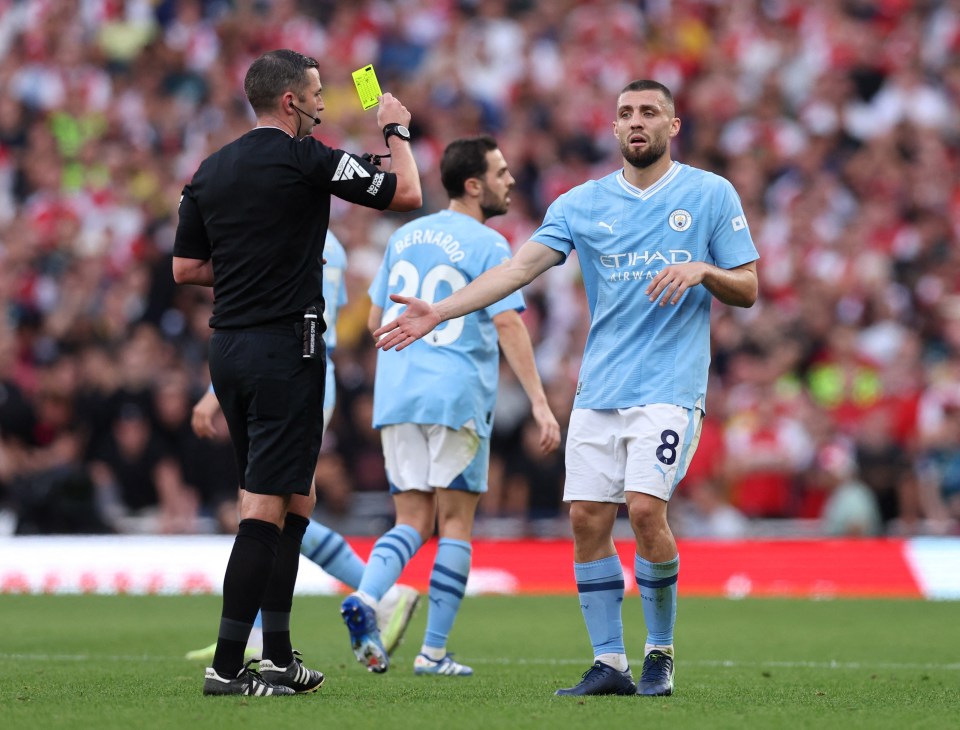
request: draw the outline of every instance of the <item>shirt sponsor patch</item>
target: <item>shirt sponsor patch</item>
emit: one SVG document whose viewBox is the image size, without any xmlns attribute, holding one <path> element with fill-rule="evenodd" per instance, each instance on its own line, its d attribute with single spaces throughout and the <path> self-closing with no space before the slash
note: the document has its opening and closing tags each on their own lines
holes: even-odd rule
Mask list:
<svg viewBox="0 0 960 730">
<path fill-rule="evenodd" d="M 359 164 L 356 159 L 345 153 L 341 158 L 332 178 L 333 182 L 348 180 L 356 178 L 369 178 L 370 174 Z"/>
</svg>

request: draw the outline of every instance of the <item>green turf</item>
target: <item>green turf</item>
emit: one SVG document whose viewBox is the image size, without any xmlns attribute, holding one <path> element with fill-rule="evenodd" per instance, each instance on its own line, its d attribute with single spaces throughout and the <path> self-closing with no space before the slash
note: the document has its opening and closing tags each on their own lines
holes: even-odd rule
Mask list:
<svg viewBox="0 0 960 730">
<path fill-rule="evenodd" d="M 217 628 L 219 597 L 0 596 L 0 716 L 4 728 L 261 728 L 269 730 L 298 726 L 312 729 L 477 728 L 767 728 L 952 728 L 960 725 L 960 604 L 912 601 L 681 600 L 678 627 L 677 693 L 671 698 L 612 697 L 556 698 L 553 689 L 575 683 L 592 658 L 575 597 L 479 597 L 466 599 L 450 644 L 458 659 L 475 667 L 473 678 L 414 677 L 411 666 L 427 619 L 422 607 L 386 676 L 369 674 L 354 661 L 337 610 L 339 598 L 297 598 L 294 617 L 295 645 L 303 651 L 308 665 L 326 672 L 326 685 L 315 695 L 286 698 L 207 698 L 200 695 L 203 668 L 182 659 L 183 652 L 210 643 Z M 624 603 L 628 654 L 639 664 L 644 636 L 639 601 L 635 595 Z"/>
</svg>

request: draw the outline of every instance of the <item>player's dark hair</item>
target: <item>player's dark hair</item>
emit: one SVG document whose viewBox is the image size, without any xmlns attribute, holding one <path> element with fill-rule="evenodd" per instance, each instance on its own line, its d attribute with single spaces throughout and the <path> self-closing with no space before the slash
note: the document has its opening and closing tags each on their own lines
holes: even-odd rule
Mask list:
<svg viewBox="0 0 960 730">
<path fill-rule="evenodd" d="M 302 98 L 304 90 L 308 83 L 307 69 L 320 67 L 318 61 L 292 50 L 281 49 L 265 53 L 254 61 L 249 68 L 244 79 L 244 91 L 255 113 L 259 114 L 269 110 L 283 93 L 289 90 L 297 94 L 298 98 Z"/>
<path fill-rule="evenodd" d="M 659 91 L 663 96 L 670 110 L 670 115 L 675 117 L 675 104 L 673 96 L 669 88 L 657 81 L 646 79 L 639 79 L 631 82 L 624 87 L 619 94 L 622 94 L 631 91 L 643 91 L 650 90 Z"/>
<path fill-rule="evenodd" d="M 445 148 L 440 163 L 441 181 L 450 198 L 461 198 L 465 193 L 465 183 L 467 179 L 484 177 L 488 169 L 486 154 L 499 148 L 495 139 L 487 134 L 473 137 L 456 139 Z"/>
</svg>

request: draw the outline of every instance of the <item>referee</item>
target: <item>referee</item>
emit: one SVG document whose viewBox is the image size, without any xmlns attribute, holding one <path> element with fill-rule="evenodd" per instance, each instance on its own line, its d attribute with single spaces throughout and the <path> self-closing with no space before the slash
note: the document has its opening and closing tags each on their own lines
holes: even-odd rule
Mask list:
<svg viewBox="0 0 960 730">
<path fill-rule="evenodd" d="M 377 119 L 391 152 L 392 172 L 384 172 L 355 155 L 328 147 L 310 136 L 324 108 L 318 61 L 291 50 L 275 50 L 253 61 L 243 86 L 257 119 L 255 128 L 206 158 L 182 193 L 172 272 L 176 282 L 214 287 L 209 363 L 212 382 L 226 417 L 239 468 L 241 491 L 239 528 L 225 572 L 222 613 L 213 665 L 206 670 L 203 692 L 208 695 L 272 695 L 315 691 L 323 683 L 323 673 L 305 668 L 291 647 L 289 623 L 301 541 L 316 502 L 313 473 L 321 442 L 325 359 L 323 349 L 322 249 L 328 227 L 331 195 L 369 208 L 409 211 L 422 206 L 420 180 L 409 142 L 409 112 L 391 93 L 380 96 Z M 263 610 L 264 654 L 257 673 L 244 666 L 242 657 L 250 630 L 259 609 Z"/>
</svg>

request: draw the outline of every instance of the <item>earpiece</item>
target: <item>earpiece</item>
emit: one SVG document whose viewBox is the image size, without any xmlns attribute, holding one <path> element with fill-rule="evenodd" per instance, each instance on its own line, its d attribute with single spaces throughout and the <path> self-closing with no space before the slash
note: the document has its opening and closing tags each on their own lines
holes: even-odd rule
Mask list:
<svg viewBox="0 0 960 730">
<path fill-rule="evenodd" d="M 320 125 L 322 121 L 319 117 L 316 117 L 301 109 L 290 101 L 290 107 L 305 115 L 310 119 L 317 125 Z"/>
</svg>

